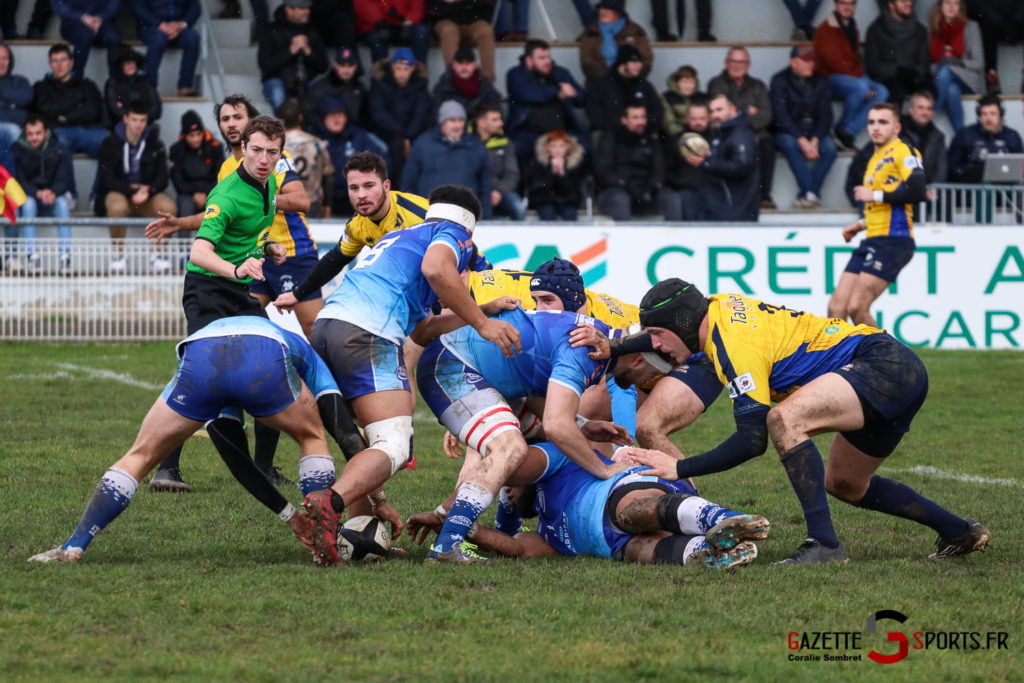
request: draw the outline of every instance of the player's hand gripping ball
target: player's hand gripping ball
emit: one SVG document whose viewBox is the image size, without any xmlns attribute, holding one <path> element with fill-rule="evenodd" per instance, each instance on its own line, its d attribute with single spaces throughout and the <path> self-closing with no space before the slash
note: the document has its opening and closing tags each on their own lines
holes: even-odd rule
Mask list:
<svg viewBox="0 0 1024 683">
<path fill-rule="evenodd" d="M 374 562 L 383 559 L 388 553 L 391 547 L 391 535 L 386 523 L 376 517 L 364 515 L 349 519 L 341 528 L 337 537 L 337 546 L 340 559 L 347 562 L 367 561 Z"/>
</svg>

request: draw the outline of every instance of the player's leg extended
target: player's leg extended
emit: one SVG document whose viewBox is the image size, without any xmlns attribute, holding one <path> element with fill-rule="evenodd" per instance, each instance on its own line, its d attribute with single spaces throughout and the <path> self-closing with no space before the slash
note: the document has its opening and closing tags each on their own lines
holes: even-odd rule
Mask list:
<svg viewBox="0 0 1024 683">
<path fill-rule="evenodd" d="M 757 547 L 752 541 L 743 541 L 726 550 L 717 549 L 710 545 L 703 535 L 680 535 L 662 531 L 649 534 L 635 535 L 626 543 L 621 556 L 624 561 L 645 564 L 653 564 L 702 565 L 709 568 L 724 569 L 750 563 L 757 557 Z"/>
<path fill-rule="evenodd" d="M 638 445 L 643 448 L 661 451 L 679 459 L 684 457 L 676 445 L 669 439 L 669 435 L 688 426 L 701 415 L 705 407 L 693 389 L 674 377 L 668 375 L 659 380 L 644 403 L 637 412 L 637 437 Z"/>
<path fill-rule="evenodd" d="M 846 320 L 850 317 L 850 299 L 853 292 L 857 286 L 858 278 L 858 273 L 848 271 L 844 271 L 841 275 L 835 289 L 832 294 L 828 303 L 828 317 Z"/>
<path fill-rule="evenodd" d="M 811 437 L 824 432 L 861 429 L 864 422 L 860 401 L 852 386 L 836 373 L 828 373 L 815 379 L 778 404 L 768 413 L 767 424 L 770 435 L 802 508 L 807 526 L 807 540 L 787 562 L 802 563 L 828 561 L 848 561 L 836 534 L 832 522 L 825 488 L 823 460 Z"/>
<path fill-rule="evenodd" d="M 309 339 L 311 336 L 313 323 L 315 322 L 317 315 L 323 307 L 323 300 L 321 296 L 316 298 L 304 300 L 297 303 L 293 309 L 296 316 L 305 336 Z"/>
<path fill-rule="evenodd" d="M 328 488 L 335 482 L 335 467 L 324 434 L 324 428 L 319 416 L 316 402 L 307 386 L 303 383 L 299 394 L 293 403 L 280 412 L 259 418 L 263 422 L 289 435 L 299 446 L 300 457 L 299 462 L 300 486 L 303 494 Z"/>
<path fill-rule="evenodd" d="M 153 405 L 143 421 L 132 448 L 106 472 L 99 482 L 71 537 L 61 547 L 33 556 L 29 561 L 77 561 L 97 533 L 107 526 L 126 508 L 136 491 L 140 480 L 147 474 L 174 448 L 200 428 L 202 422 L 183 417 L 171 409 L 161 396 Z"/>
<path fill-rule="evenodd" d="M 848 314 L 853 324 L 862 324 L 877 326 L 877 322 L 870 312 L 870 308 L 873 303 L 889 286 L 890 282 L 871 273 L 861 272 L 857 277 L 848 300 Z"/>
</svg>

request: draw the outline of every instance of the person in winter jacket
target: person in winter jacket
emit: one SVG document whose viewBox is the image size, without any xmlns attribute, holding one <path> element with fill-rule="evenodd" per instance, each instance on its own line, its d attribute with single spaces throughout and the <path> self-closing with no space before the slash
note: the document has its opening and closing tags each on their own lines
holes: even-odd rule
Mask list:
<svg viewBox="0 0 1024 683">
<path fill-rule="evenodd" d="M 154 83 L 139 70 L 144 61 L 142 55 L 127 45 L 122 45 L 113 61 L 112 72 L 104 87 L 104 97 L 109 119 L 113 121 L 120 121 L 124 115 L 126 103 L 133 101 L 144 101 L 148 103 L 148 121 L 157 122 L 162 114 L 162 100 Z"/>
<path fill-rule="evenodd" d="M 986 157 L 995 154 L 1019 154 L 1023 152 L 1021 136 L 1017 131 L 1005 125 L 1003 105 L 998 95 L 990 94 L 978 100 L 978 123 L 963 128 L 954 136 L 948 152 L 949 174 L 949 181 L 957 183 L 981 183 Z"/>
<path fill-rule="evenodd" d="M 4 158 L 16 140 L 21 136 L 23 128 L 33 96 L 32 86 L 25 77 L 14 74 L 14 56 L 9 46 L 0 43 L 0 163 L 9 168 Z"/>
<path fill-rule="evenodd" d="M 483 75 L 472 48 L 460 48 L 455 54 L 452 64 L 442 74 L 434 86 L 432 95 L 433 103 L 433 115 L 436 116 L 441 104 L 449 100 L 458 101 L 469 112 L 476 111 L 482 104 L 501 104 L 501 95 L 490 80 Z"/>
<path fill-rule="evenodd" d="M 425 21 L 425 0 L 354 0 L 354 6 L 357 31 L 365 40 L 370 49 L 372 63 L 387 58 L 390 44 L 408 44 L 418 62 L 426 64 L 430 38 L 430 31 Z"/>
<path fill-rule="evenodd" d="M 712 136 L 712 131 L 708 103 L 701 101 L 694 101 L 687 110 L 686 128 L 676 136 L 666 141 L 666 161 L 667 173 L 666 182 L 668 186 L 679 194 L 683 221 L 696 221 L 703 220 L 703 203 L 701 199 L 701 188 L 705 181 L 703 171 L 687 162 L 686 157 L 690 152 L 681 148 L 682 136 L 687 133 L 695 133 L 701 136 L 710 144 Z"/>
<path fill-rule="evenodd" d="M 756 137 L 745 113 L 737 109 L 735 104 L 724 93 L 711 97 L 710 110 L 714 132 L 708 154 L 703 157 L 687 157 L 686 161 L 703 172 L 704 182 L 701 189 L 702 214 L 706 221 L 757 221 L 759 213 L 759 202 L 758 149 Z"/>
<path fill-rule="evenodd" d="M 695 67 L 684 65 L 671 74 L 666 80 L 667 89 L 661 93 L 661 102 L 664 115 L 662 130 L 669 139 L 677 137 L 687 128 L 687 113 L 690 106 L 695 102 L 707 103 L 707 94 L 699 90 L 699 80 Z"/>
<path fill-rule="evenodd" d="M 541 221 L 554 221 L 560 218 L 566 221 L 576 221 L 578 208 L 583 198 L 583 186 L 586 178 L 585 151 L 576 138 L 561 130 L 556 130 L 538 137 L 534 150 L 535 158 L 531 163 L 527 176 L 529 205 L 536 210 Z"/>
<path fill-rule="evenodd" d="M 349 121 L 347 104 L 342 97 L 328 97 L 321 106 L 322 123 L 313 132 L 327 144 L 332 166 L 335 170 L 331 209 L 332 215 L 342 217 L 351 215 L 354 210 L 348 198 L 347 181 L 342 171 L 350 158 L 359 152 L 372 152 L 382 156 L 389 165 L 387 146 L 383 141 L 363 128 Z"/>
<path fill-rule="evenodd" d="M 642 76 L 647 77 L 653 63 L 653 51 L 645 30 L 630 19 L 626 13 L 624 0 L 603 0 L 596 5 L 598 20 L 588 24 L 578 39 L 580 55 L 580 63 L 588 88 L 614 67 L 620 47 L 630 45 L 637 49 L 643 61 Z"/>
<path fill-rule="evenodd" d="M 416 138 L 432 126 L 431 100 L 429 92 L 425 65 L 416 61 L 410 48 L 398 48 L 390 60 L 382 60 L 373 65 L 371 70 L 370 109 L 374 132 L 387 144 L 391 163 L 388 173 L 400 177 L 406 159 Z"/>
<path fill-rule="evenodd" d="M 109 61 L 117 47 L 121 42 L 121 35 L 115 24 L 115 19 L 121 4 L 120 0 L 51 0 L 51 7 L 60 18 L 60 31 L 62 38 L 73 46 L 73 67 L 75 76 L 84 77 L 85 72 L 91 49 L 94 44 L 99 43 L 106 47 Z"/>
<path fill-rule="evenodd" d="M 169 153 L 171 182 L 177 194 L 177 216 L 191 216 L 203 210 L 208 194 L 217 183 L 218 170 L 224 158 L 224 147 L 204 126 L 201 117 L 193 110 L 188 110 L 182 115 L 180 137 L 170 148 Z"/>
<path fill-rule="evenodd" d="M 137 20 L 136 27 L 138 36 L 146 46 L 146 75 L 154 85 L 158 85 L 159 69 L 164 52 L 168 46 L 182 48 L 182 53 L 177 84 L 178 96 L 196 96 L 193 84 L 199 57 L 200 43 L 199 33 L 193 27 L 200 17 L 200 0 L 132 0 L 131 4 Z"/>
<path fill-rule="evenodd" d="M 497 105 L 481 105 L 473 115 L 473 131 L 486 146 L 494 181 L 489 198 L 484 196 L 483 201 L 489 201 L 493 208 L 494 213 L 507 216 L 513 220 L 524 220 L 526 212 L 522 197 L 518 191 L 520 180 L 520 171 L 514 147 L 504 134 L 501 108 Z"/>
<path fill-rule="evenodd" d="M 613 130 L 618 124 L 627 105 L 638 102 L 643 104 L 647 112 L 648 126 L 655 130 L 660 130 L 663 119 L 663 111 L 660 97 L 653 85 L 641 75 L 643 64 L 641 55 L 635 47 L 627 44 L 621 47 L 612 69 L 594 82 L 586 108 L 587 114 L 593 130 L 608 131 Z"/>
<path fill-rule="evenodd" d="M 929 15 L 930 41 L 929 53 L 936 94 L 935 109 L 946 112 L 955 133 L 964 126 L 962 95 L 981 93 L 985 87 L 984 60 L 981 31 L 977 23 L 968 19 L 962 0 L 938 0 Z"/>
<path fill-rule="evenodd" d="M 931 75 L 929 68 L 929 39 L 927 29 L 914 16 L 913 0 L 888 0 L 880 15 L 869 27 L 865 38 L 864 51 L 864 66 L 869 77 L 887 87 L 890 94 L 889 101 L 901 108 L 906 96 L 930 85 Z"/>
<path fill-rule="evenodd" d="M 264 31 L 259 43 L 257 57 L 263 83 L 263 91 L 274 112 L 289 97 L 304 97 L 309 82 L 328 68 L 328 59 L 325 44 L 320 34 L 309 20 L 312 0 L 286 0 L 276 15 L 275 20 Z"/>
<path fill-rule="evenodd" d="M 358 52 L 350 47 L 337 48 L 334 59 L 327 73 L 317 78 L 310 83 L 306 96 L 301 100 L 303 125 L 306 130 L 312 130 L 318 127 L 321 122 L 320 107 L 327 98 L 340 96 L 346 101 L 350 121 L 365 128 L 370 121 L 369 104 L 369 89 L 363 81 L 365 73 L 362 68 Z"/>
<path fill-rule="evenodd" d="M 42 114 L 48 126 L 72 154 L 83 153 L 93 158 L 97 157 L 101 145 L 108 135 L 108 131 L 102 127 L 104 111 L 101 97 L 95 82 L 73 73 L 74 62 L 71 56 L 71 47 L 64 43 L 58 43 L 49 49 L 49 63 L 51 72 L 33 85 L 33 110 Z"/>
</svg>

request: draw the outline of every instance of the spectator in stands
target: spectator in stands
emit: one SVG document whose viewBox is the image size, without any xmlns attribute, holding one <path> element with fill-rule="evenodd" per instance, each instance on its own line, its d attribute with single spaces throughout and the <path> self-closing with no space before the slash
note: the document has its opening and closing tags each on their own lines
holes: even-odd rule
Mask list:
<svg viewBox="0 0 1024 683">
<path fill-rule="evenodd" d="M 114 21 L 120 6 L 120 0 L 51 0 L 52 10 L 61 17 L 60 28 L 61 37 L 73 46 L 73 69 L 76 76 L 84 76 L 91 49 L 94 44 L 99 43 L 107 48 L 108 62 L 113 55 L 115 49 L 121 42 L 121 36 Z"/>
<path fill-rule="evenodd" d="M 354 0 L 354 5 L 357 31 L 365 40 L 370 49 L 372 63 L 387 58 L 390 45 L 409 45 L 417 61 L 426 65 L 430 39 L 430 32 L 425 20 L 425 0 Z"/>
<path fill-rule="evenodd" d="M 474 123 L 473 130 L 483 143 L 487 151 L 493 178 L 493 183 L 489 199 L 495 215 L 503 215 L 517 221 L 524 220 L 526 212 L 522 197 L 518 192 L 520 177 L 520 169 L 517 161 L 515 148 L 504 134 L 501 107 L 492 103 L 479 106 L 474 115 Z"/>
<path fill-rule="evenodd" d="M 529 18 L 530 0 L 503 0 L 499 3 L 495 2 L 495 11 L 494 28 L 497 40 L 504 42 L 522 42 L 527 40 L 529 31 Z M 511 22 L 509 16 L 511 12 L 512 18 Z"/>
<path fill-rule="evenodd" d="M 33 98 L 32 86 L 25 77 L 14 74 L 14 58 L 9 46 L 0 43 L 0 165 L 10 168 L 14 165 L 9 157 L 11 148 L 21 135 L 23 126 L 26 120 L 29 106 Z"/>
<path fill-rule="evenodd" d="M 759 151 L 750 157 L 759 160 L 760 198 L 760 208 L 774 209 L 775 205 L 771 195 L 776 152 L 770 128 L 772 121 L 772 109 L 769 89 L 764 82 L 749 75 L 751 61 L 748 51 L 743 46 L 733 46 L 728 51 L 723 72 L 711 80 L 708 85 L 709 98 L 713 98 L 719 94 L 727 94 L 728 101 L 744 114 L 743 123 L 739 127 L 751 127 L 756 136 Z M 712 121 L 716 117 L 712 107 Z"/>
<path fill-rule="evenodd" d="M 1012 43 L 1019 42 L 1024 35 L 1024 4 L 1019 0 L 966 0 L 967 12 L 968 16 L 979 24 L 983 42 L 984 64 L 987 88 L 991 91 L 999 91 L 1000 81 L 997 69 L 997 50 L 1000 42 Z"/>
<path fill-rule="evenodd" d="M 910 97 L 907 112 L 901 119 L 900 137 L 915 148 L 922 156 L 925 176 L 928 184 L 946 182 L 948 171 L 945 136 L 934 123 L 934 98 L 929 91 L 919 91 Z"/>
<path fill-rule="evenodd" d="M 170 178 L 177 194 L 176 203 L 178 216 L 190 216 L 203 211 L 209 193 L 217 183 L 218 172 L 225 156 L 223 145 L 205 128 L 199 114 L 193 110 L 188 110 L 182 115 L 180 137 L 169 149 L 170 170 Z"/>
<path fill-rule="evenodd" d="M 336 52 L 333 62 L 327 73 L 311 82 L 306 97 L 301 99 L 303 124 L 308 131 L 315 128 L 321 123 L 320 106 L 329 97 L 343 96 L 350 114 L 350 121 L 365 128 L 369 123 L 369 91 L 362 79 L 363 73 L 358 53 L 355 49 L 347 47 L 339 47 Z"/>
<path fill-rule="evenodd" d="M 686 3 L 682 0 L 677 0 L 675 4 L 677 16 L 678 37 L 669 33 L 668 8 L 668 0 L 651 0 L 652 18 L 652 23 L 657 33 L 657 41 L 662 42 L 674 42 L 684 36 L 686 19 Z M 697 17 L 697 40 L 701 42 L 717 42 L 717 38 L 710 31 L 712 16 L 711 0 L 695 0 Z"/>
<path fill-rule="evenodd" d="M 686 162 L 687 152 L 681 148 L 682 135 L 686 133 L 697 133 L 710 143 L 712 136 L 708 103 L 701 101 L 694 101 L 687 111 L 685 127 L 678 135 L 668 139 L 666 151 L 667 163 L 669 170 L 667 177 L 667 185 L 679 194 L 683 221 L 698 221 L 704 218 L 700 192 L 705 180 L 699 167 Z"/>
<path fill-rule="evenodd" d="M 490 162 L 485 146 L 476 135 L 466 135 L 467 115 L 462 105 L 454 101 L 442 103 L 438 116 L 439 126 L 422 134 L 414 143 L 402 176 L 402 191 L 426 197 L 435 187 L 445 184 L 455 184 L 467 186 L 481 199 L 484 220 L 493 216 L 493 206 L 490 201 L 493 179 Z"/>
<path fill-rule="evenodd" d="M 930 41 L 930 58 L 936 93 L 935 109 L 946 112 L 955 133 L 964 127 L 962 95 L 981 93 L 985 86 L 984 62 L 981 32 L 976 22 L 967 19 L 962 0 L 938 0 L 929 15 Z"/>
<path fill-rule="evenodd" d="M 146 101 L 150 106 L 147 119 L 151 122 L 158 121 L 162 114 L 162 100 L 153 82 L 142 73 L 139 67 L 143 64 L 143 56 L 126 44 L 118 48 L 118 54 L 114 57 L 111 75 L 106 82 L 104 89 L 104 97 L 109 120 L 120 121 L 124 115 L 126 103 L 133 101 Z"/>
<path fill-rule="evenodd" d="M 815 36 L 814 19 L 823 0 L 783 0 L 792 18 L 795 27 L 791 35 L 791 40 L 803 42 L 812 40 Z"/>
<path fill-rule="evenodd" d="M 687 156 L 686 162 L 702 170 L 704 182 L 701 187 L 701 212 L 704 219 L 711 221 L 757 221 L 759 213 L 759 185 L 756 137 L 745 112 L 739 110 L 726 94 L 722 93 L 711 97 L 709 109 L 714 130 L 710 151 L 705 157 Z"/>
<path fill-rule="evenodd" d="M 275 114 L 283 121 L 286 131 L 285 151 L 291 155 L 293 165 L 302 170 L 299 174 L 310 202 L 310 209 L 305 213 L 308 218 L 331 217 L 331 208 L 333 197 L 335 171 L 326 142 L 302 129 L 302 117 L 300 103 L 292 97 L 282 105 Z"/>
<path fill-rule="evenodd" d="M 474 111 L 484 104 L 501 104 L 501 95 L 489 79 L 484 78 L 471 48 L 460 48 L 455 54 L 452 64 L 442 74 L 433 89 L 433 110 L 435 115 L 441 104 L 449 100 L 458 101 L 468 111 Z"/>
<path fill-rule="evenodd" d="M 584 31 L 578 38 L 580 53 L 580 63 L 588 87 L 601 78 L 615 65 L 619 49 L 624 45 L 631 45 L 639 51 L 643 61 L 642 75 L 646 77 L 653 63 L 653 51 L 645 30 L 630 19 L 624 10 L 625 0 L 602 0 L 596 6 L 598 14 L 597 21 L 587 25 Z"/>
<path fill-rule="evenodd" d="M 277 13 L 275 20 L 265 30 L 259 42 L 258 61 L 263 83 L 264 94 L 274 111 L 290 96 L 302 98 L 305 94 L 308 82 L 328 68 L 328 61 L 325 44 L 319 33 L 310 22 L 311 0 L 285 0 L 282 10 Z"/>
<path fill-rule="evenodd" d="M 574 79 L 568 70 L 555 64 L 552 59 L 549 44 L 540 40 L 528 40 L 519 65 L 509 70 L 506 77 L 509 94 L 509 104 L 508 131 L 517 151 L 519 164 L 522 168 L 528 163 L 536 140 L 542 135 L 553 130 L 564 130 L 575 137 L 585 149 L 589 149 L 590 142 L 575 116 L 572 107 L 583 107 L 586 99 L 584 90 Z"/>
<path fill-rule="evenodd" d="M 48 129 L 43 118 L 34 112 L 26 118 L 23 135 L 18 139 L 13 148 L 14 164 L 13 169 L 14 175 L 25 191 L 26 201 L 18 210 L 23 221 L 21 228 L 26 250 L 27 268 L 30 272 L 39 271 L 40 258 L 35 245 L 36 227 L 30 221 L 38 216 L 69 217 L 74 193 L 74 184 L 71 155 Z M 70 225 L 58 225 L 59 249 L 59 273 L 70 274 L 71 258 Z M 7 237 L 18 231 L 12 226 L 7 231 Z M 18 269 L 9 264 L 8 270 Z"/>
<path fill-rule="evenodd" d="M 662 142 L 655 131 L 648 124 L 646 108 L 639 101 L 627 104 L 617 127 L 601 136 L 595 148 L 594 157 L 595 176 L 597 183 L 597 203 L 600 210 L 617 221 L 630 220 L 633 215 L 660 212 L 666 221 L 680 221 L 682 213 L 678 194 L 665 186 L 666 167 Z"/>
<path fill-rule="evenodd" d="M 833 98 L 843 101 L 843 113 L 834 130 L 837 140 L 847 149 L 855 149 L 854 137 L 866 127 L 868 111 L 874 103 L 886 101 L 889 95 L 887 87 L 865 76 L 860 54 L 860 38 L 855 18 L 856 0 L 835 0 L 835 9 L 814 33 L 814 46 L 816 58 L 815 69 L 828 79 L 831 94 Z"/>
<path fill-rule="evenodd" d="M 353 0 L 312 0 L 310 22 L 317 30 L 327 46 L 331 48 L 347 47 L 356 49 L 356 18 L 353 11 Z"/>
<path fill-rule="evenodd" d="M 33 11 L 24 37 L 29 40 L 41 39 L 52 15 L 52 11 L 49 0 L 35 0 L 33 4 Z M 13 40 L 21 37 L 15 22 L 20 4 L 20 0 L 5 0 L 0 6 L 0 39 Z"/>
<path fill-rule="evenodd" d="M 491 81 L 495 82 L 495 36 L 491 25 L 492 3 L 488 0 L 429 0 L 428 7 L 430 16 L 435 19 L 434 30 L 441 47 L 446 68 L 452 64 L 456 51 L 462 46 L 475 47 L 480 55 L 481 66 L 484 76 Z"/>
<path fill-rule="evenodd" d="M 157 124 L 148 125 L 147 104 L 129 103 L 125 115 L 101 145 L 97 174 L 98 180 L 95 208 L 96 215 L 112 218 L 137 217 L 157 218 L 160 212 L 177 216 L 175 203 L 164 191 L 168 184 L 169 167 L 166 149 L 160 138 Z M 111 225 L 109 231 L 116 254 L 109 265 L 113 273 L 126 272 L 127 262 L 124 250 L 125 226 Z M 154 250 L 150 258 L 150 268 L 155 272 L 167 271 L 171 264 Z"/>
<path fill-rule="evenodd" d="M 1003 104 L 997 94 L 987 94 L 978 100 L 977 111 L 978 123 L 965 127 L 955 134 L 948 151 L 949 178 L 950 182 L 969 183 L 978 183 L 982 180 L 986 157 L 991 155 L 1004 154 L 1019 154 L 1023 152 L 1021 135 L 1015 130 L 1005 126 Z"/>
<path fill-rule="evenodd" d="M 541 221 L 554 221 L 560 218 L 566 221 L 576 221 L 578 208 L 583 198 L 584 186 L 586 178 L 585 151 L 576 138 L 561 130 L 555 130 L 538 137 L 534 151 L 535 157 L 531 162 L 526 180 L 529 203 L 537 212 Z"/>
<path fill-rule="evenodd" d="M 109 132 L 102 127 L 103 117 L 103 104 L 97 86 L 90 80 L 73 73 L 74 60 L 71 55 L 71 48 L 65 43 L 58 43 L 49 49 L 50 74 L 34 84 L 33 110 L 42 113 L 47 123 L 47 127 L 55 133 L 71 154 L 82 153 L 94 158 L 98 156 L 100 148 Z"/>
<path fill-rule="evenodd" d="M 182 51 L 177 87 L 179 97 L 192 97 L 196 95 L 193 85 L 199 55 L 200 35 L 193 27 L 200 15 L 200 0 L 131 0 L 131 5 L 136 17 L 136 33 L 147 47 L 145 69 L 147 77 L 157 86 L 159 77 L 159 68 L 167 46 L 180 47 Z"/>
<path fill-rule="evenodd" d="M 354 212 L 348 198 L 347 182 L 341 170 L 355 153 L 366 151 L 375 153 L 388 160 L 388 150 L 384 142 L 361 127 L 349 121 L 347 103 L 339 95 L 326 98 L 321 105 L 322 124 L 313 132 L 326 142 L 332 165 L 335 169 L 332 197 L 331 214 L 337 216 L 349 216 Z"/>
<path fill-rule="evenodd" d="M 391 162 L 389 173 L 399 178 L 406 159 L 416 138 L 432 126 L 432 106 L 424 64 L 417 61 L 409 48 L 398 48 L 390 60 L 384 59 L 374 64 L 371 70 L 370 109 L 375 132 L 387 143 Z"/>
<path fill-rule="evenodd" d="M 930 86 L 931 79 L 929 64 L 929 41 L 927 29 L 914 17 L 914 0 L 888 0 L 881 14 L 870 26 L 866 34 L 864 62 L 867 73 L 870 78 L 886 86 L 890 94 L 889 101 L 901 109 L 904 99 L 911 93 Z"/>
<path fill-rule="evenodd" d="M 776 132 L 775 145 L 785 156 L 798 184 L 798 195 L 792 206 L 799 209 L 820 209 L 821 190 L 826 176 L 837 156 L 837 147 L 830 134 L 833 116 L 828 83 L 824 77 L 814 72 L 815 56 L 813 46 L 793 46 L 790 53 L 790 66 L 774 75 L 770 87 Z"/>
<path fill-rule="evenodd" d="M 611 131 L 618 126 L 626 106 L 639 102 L 645 106 L 648 126 L 655 131 L 660 130 L 664 117 L 661 100 L 654 86 L 641 75 L 643 68 L 642 56 L 634 46 L 627 44 L 621 47 L 612 69 L 594 83 L 586 107 L 592 130 Z"/>
<path fill-rule="evenodd" d="M 695 102 L 706 102 L 707 94 L 699 91 L 699 82 L 697 73 L 695 68 L 689 65 L 684 65 L 671 74 L 666 80 L 667 89 L 661 94 L 661 100 L 664 116 L 662 128 L 666 136 L 671 139 L 676 137 L 683 132 L 687 125 L 687 113 L 690 106 Z"/>
</svg>

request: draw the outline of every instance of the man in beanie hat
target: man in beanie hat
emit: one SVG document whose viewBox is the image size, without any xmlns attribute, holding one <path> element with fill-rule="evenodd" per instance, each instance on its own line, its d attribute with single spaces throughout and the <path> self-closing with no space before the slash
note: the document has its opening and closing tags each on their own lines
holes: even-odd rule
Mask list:
<svg viewBox="0 0 1024 683">
<path fill-rule="evenodd" d="M 647 111 L 648 125 L 652 130 L 660 130 L 663 119 L 663 105 L 656 89 L 642 74 L 643 70 L 643 61 L 640 52 L 632 44 L 626 44 L 620 48 L 612 69 L 594 83 L 586 105 L 586 112 L 591 124 L 592 130 L 608 132 L 614 130 L 624 112 L 626 105 L 639 102 L 643 104 Z"/>
<path fill-rule="evenodd" d="M 133 101 L 145 101 L 149 103 L 148 111 L 149 121 L 156 122 L 162 114 L 162 100 L 154 83 L 140 70 L 144 59 L 141 54 L 128 45 L 123 45 L 116 51 L 112 62 L 111 75 L 107 80 L 104 87 L 105 104 L 111 121 L 120 121 L 124 115 L 126 103 Z"/>
<path fill-rule="evenodd" d="M 371 85 L 369 99 L 373 129 L 387 144 L 391 161 L 390 172 L 396 177 L 401 177 L 403 167 L 414 140 L 433 125 L 430 96 L 425 65 L 417 61 L 410 48 L 398 48 L 390 60 L 380 60 L 373 65 L 371 72 Z"/>
<path fill-rule="evenodd" d="M 649 466 L 648 474 L 675 479 L 723 472 L 765 452 L 770 435 L 801 505 L 807 526 L 807 539 L 783 565 L 849 561 L 833 527 L 826 493 L 857 506 L 922 523 L 939 533 L 933 560 L 985 549 L 991 535 L 980 523 L 954 515 L 904 484 L 874 474 L 899 443 L 926 397 L 928 386 L 926 369 L 914 352 L 880 329 L 794 311 L 736 294 L 720 294 L 707 298 L 691 284 L 674 278 L 657 283 L 641 300 L 641 324 L 651 335 L 653 346 L 682 363 L 701 350 L 708 355 L 733 401 L 737 431 L 717 447 L 681 461 L 655 452 L 636 455 L 635 461 Z M 834 431 L 827 468 L 811 436 Z"/>
<path fill-rule="evenodd" d="M 204 209 L 208 193 L 217 183 L 217 174 L 224 157 L 223 146 L 204 126 L 199 114 L 193 110 L 188 110 L 182 115 L 180 135 L 169 151 L 170 171 L 171 181 L 177 193 L 178 216 L 190 216 Z"/>
<path fill-rule="evenodd" d="M 312 131 L 326 143 L 332 165 L 335 169 L 331 211 L 332 215 L 347 216 L 352 214 L 353 210 L 348 197 L 347 181 L 341 170 L 352 156 L 359 152 L 369 151 L 380 155 L 387 160 L 388 155 L 386 145 L 377 137 L 349 120 L 347 102 L 340 96 L 326 98 L 321 106 L 322 124 Z"/>
<path fill-rule="evenodd" d="M 438 126 L 420 135 L 413 145 L 403 173 L 401 189 L 425 197 L 435 187 L 445 184 L 463 185 L 471 189 L 482 202 L 484 219 L 492 218 L 493 206 L 489 200 L 493 183 L 493 176 L 486 148 L 477 136 L 465 134 L 467 114 L 463 106 L 452 99 L 440 105 L 438 116 Z"/>
<path fill-rule="evenodd" d="M 300 100 L 304 125 L 308 131 L 321 123 L 320 106 L 328 96 L 342 96 L 348 105 L 350 121 L 364 127 L 369 123 L 369 90 L 363 79 L 364 74 L 357 50 L 344 46 L 337 49 L 332 63 L 327 73 L 311 82 L 306 96 Z"/>
<path fill-rule="evenodd" d="M 586 79 L 586 85 L 588 89 L 614 67 L 619 50 L 626 44 L 638 49 L 643 61 L 642 75 L 646 76 L 650 71 L 653 61 L 653 51 L 645 30 L 630 19 L 626 13 L 624 0 L 603 0 L 596 5 L 597 13 L 597 21 L 589 24 L 578 38 L 580 54 L 580 64 Z"/>
</svg>

